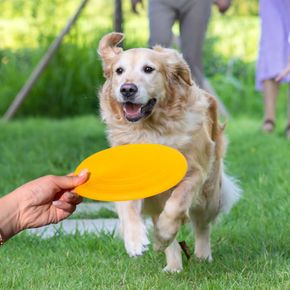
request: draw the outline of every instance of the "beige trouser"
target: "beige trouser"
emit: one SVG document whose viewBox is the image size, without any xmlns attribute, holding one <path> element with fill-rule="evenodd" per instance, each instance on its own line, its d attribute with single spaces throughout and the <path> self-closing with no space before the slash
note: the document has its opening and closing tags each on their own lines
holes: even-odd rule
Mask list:
<svg viewBox="0 0 290 290">
<path fill-rule="evenodd" d="M 203 45 L 211 10 L 212 0 L 149 0 L 149 15 L 150 33 L 149 46 L 152 47 L 158 44 L 166 47 L 170 47 L 172 40 L 172 27 L 175 21 L 179 21 L 180 29 L 181 49 L 183 56 L 189 65 L 192 72 L 193 77 L 199 86 L 203 88 L 203 70 L 202 55 Z"/>
</svg>

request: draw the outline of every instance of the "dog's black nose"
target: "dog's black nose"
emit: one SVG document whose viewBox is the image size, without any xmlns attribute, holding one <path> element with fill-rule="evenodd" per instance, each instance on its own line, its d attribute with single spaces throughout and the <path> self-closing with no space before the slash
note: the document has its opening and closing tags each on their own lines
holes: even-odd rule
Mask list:
<svg viewBox="0 0 290 290">
<path fill-rule="evenodd" d="M 120 88 L 120 91 L 125 100 L 128 100 L 133 99 L 133 98 L 137 92 L 138 90 L 137 86 L 135 84 L 131 83 L 127 83 L 123 84 Z"/>
</svg>

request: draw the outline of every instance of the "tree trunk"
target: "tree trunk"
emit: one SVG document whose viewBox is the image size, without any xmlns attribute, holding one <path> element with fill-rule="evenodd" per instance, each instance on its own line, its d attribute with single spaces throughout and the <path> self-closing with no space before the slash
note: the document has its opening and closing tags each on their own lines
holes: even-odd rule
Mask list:
<svg viewBox="0 0 290 290">
<path fill-rule="evenodd" d="M 115 4 L 114 19 L 114 31 L 119 32 L 123 32 L 123 17 L 122 4 L 122 0 L 115 0 Z"/>
</svg>

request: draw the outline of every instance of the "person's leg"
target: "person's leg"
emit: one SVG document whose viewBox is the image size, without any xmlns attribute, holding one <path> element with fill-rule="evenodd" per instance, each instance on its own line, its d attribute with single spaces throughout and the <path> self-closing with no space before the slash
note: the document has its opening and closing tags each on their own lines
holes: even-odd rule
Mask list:
<svg viewBox="0 0 290 290">
<path fill-rule="evenodd" d="M 212 0 L 188 0 L 189 5 L 185 5 L 189 7 L 184 7 L 180 15 L 180 24 L 181 44 L 181 48 L 183 55 L 185 59 L 188 63 L 192 72 L 193 77 L 199 86 L 203 88 L 203 64 L 202 60 L 203 56 L 203 44 L 206 32 L 211 10 Z"/>
<path fill-rule="evenodd" d="M 273 131 L 275 127 L 276 112 L 276 102 L 279 89 L 279 84 L 272 79 L 268 79 L 270 80 L 265 80 L 263 83 L 264 105 L 264 116 L 263 131 L 267 132 L 271 132 Z"/>
<path fill-rule="evenodd" d="M 290 85 L 289 83 L 288 90 L 288 122 L 286 128 L 286 138 L 289 139 L 290 139 Z"/>
<path fill-rule="evenodd" d="M 149 0 L 149 12 L 148 10 L 149 18 L 149 27 L 150 31 L 149 42 L 149 47 L 153 47 L 155 45 L 160 45 L 166 47 L 170 47 L 172 39 L 172 27 L 174 23 L 176 16 L 176 12 L 173 7 L 169 3 L 158 0 Z"/>
</svg>

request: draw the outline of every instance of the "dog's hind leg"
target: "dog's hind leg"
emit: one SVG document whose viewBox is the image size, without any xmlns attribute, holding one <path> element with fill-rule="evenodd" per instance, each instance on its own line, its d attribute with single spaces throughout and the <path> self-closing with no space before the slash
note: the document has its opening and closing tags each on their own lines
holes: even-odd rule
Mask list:
<svg viewBox="0 0 290 290">
<path fill-rule="evenodd" d="M 211 226 L 209 221 L 205 221 L 202 216 L 202 213 L 198 212 L 191 211 L 190 214 L 191 220 L 194 228 L 195 234 L 195 252 L 194 250 L 195 255 L 198 259 L 203 260 L 212 261 L 211 247 L 210 242 L 210 236 Z"/>
<path fill-rule="evenodd" d="M 147 231 L 141 215 L 142 204 L 142 200 L 134 200 L 136 201 L 117 202 L 116 205 L 120 221 L 121 231 L 124 241 L 126 250 L 128 255 L 132 257 L 141 255 L 148 249 L 149 241 L 147 237 Z"/>
</svg>

